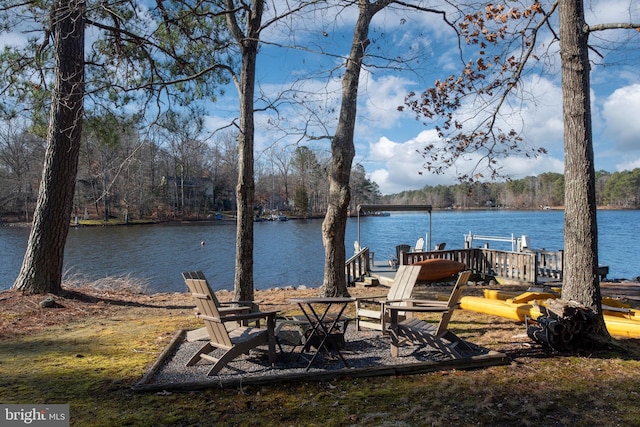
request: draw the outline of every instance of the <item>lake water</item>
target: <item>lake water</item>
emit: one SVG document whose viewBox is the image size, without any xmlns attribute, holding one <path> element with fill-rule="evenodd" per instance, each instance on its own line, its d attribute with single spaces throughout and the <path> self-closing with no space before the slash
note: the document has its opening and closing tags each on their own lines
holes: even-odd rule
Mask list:
<svg viewBox="0 0 640 427">
<path fill-rule="evenodd" d="M 235 224 L 231 222 L 216 222 L 211 224 L 183 225 L 153 225 L 118 227 L 84 227 L 71 229 L 65 251 L 65 274 L 79 274 L 89 279 L 129 274 L 133 277 L 148 279 L 150 292 L 186 291 L 180 275 L 181 271 L 202 270 L 214 289 L 232 289 L 234 276 Z M 321 232 L 322 219 L 256 223 L 254 249 L 254 281 L 256 289 L 304 285 L 315 288 L 322 284 L 324 260 Z M 447 249 L 464 247 L 464 234 L 505 237 L 527 235 L 530 241 L 529 247 L 556 250 L 563 248 L 563 211 L 518 211 L 489 210 L 485 211 L 437 211 L 432 214 L 431 243 L 447 242 Z M 640 269 L 635 261 L 640 243 L 634 236 L 640 236 L 640 211 L 598 211 L 600 264 L 610 266 L 609 278 L 634 278 L 640 275 Z M 375 252 L 375 260 L 389 260 L 398 244 L 414 245 L 419 236 L 428 239 L 429 217 L 426 213 L 394 213 L 389 217 L 360 217 L 360 242 Z M 18 274 L 27 243 L 29 229 L 25 227 L 0 227 L 0 289 L 9 289 Z M 346 244 L 348 257 L 353 253 L 353 244 L 358 234 L 357 218 L 348 220 Z M 489 242 L 491 248 L 511 250 L 511 243 Z M 475 241 L 474 247 L 484 245 L 482 241 Z"/>
</svg>

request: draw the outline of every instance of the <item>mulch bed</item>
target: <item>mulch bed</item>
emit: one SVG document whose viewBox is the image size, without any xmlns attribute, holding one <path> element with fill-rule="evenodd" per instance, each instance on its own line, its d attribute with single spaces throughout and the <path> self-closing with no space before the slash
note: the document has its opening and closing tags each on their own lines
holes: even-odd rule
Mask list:
<svg viewBox="0 0 640 427">
<path fill-rule="evenodd" d="M 211 388 L 234 387 L 252 384 L 269 384 L 294 381 L 321 381 L 341 377 L 356 377 L 417 374 L 442 370 L 479 368 L 511 363 L 509 358 L 504 354 L 469 343 L 470 350 L 465 350 L 461 359 L 450 359 L 426 346 L 403 345 L 397 358 L 390 357 L 390 338 L 376 331 L 358 331 L 350 324 L 345 335 L 346 343 L 341 352 L 349 366 L 345 367 L 341 359 L 334 353 L 321 351 L 308 371 L 306 367 L 311 357 L 310 353 L 299 354 L 300 346 L 294 347 L 286 342 L 280 341 L 281 348 L 277 346 L 278 360 L 273 367 L 269 364 L 266 351 L 259 348 L 232 361 L 216 375 L 206 376 L 212 364 L 203 360 L 191 367 L 186 367 L 186 362 L 205 342 L 186 342 L 186 331 L 179 331 L 175 337 L 148 372 L 132 389 L 139 392 L 176 391 L 189 391 Z"/>
</svg>

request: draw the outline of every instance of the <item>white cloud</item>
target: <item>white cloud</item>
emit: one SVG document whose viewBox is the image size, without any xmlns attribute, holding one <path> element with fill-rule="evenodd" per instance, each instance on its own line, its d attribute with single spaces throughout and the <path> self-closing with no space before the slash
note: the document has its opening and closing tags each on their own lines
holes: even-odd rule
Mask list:
<svg viewBox="0 0 640 427">
<path fill-rule="evenodd" d="M 22 34 L 15 32 L 7 33 L 0 35 L 0 49 L 4 49 L 6 47 L 21 47 L 26 45 L 28 41 L 26 37 Z"/>
<path fill-rule="evenodd" d="M 514 179 L 520 179 L 529 176 L 534 176 L 548 172 L 563 173 L 564 169 L 564 162 L 562 158 L 556 158 L 548 156 L 540 156 L 536 158 L 512 157 L 504 163 L 504 172 L 510 177 Z"/>
<path fill-rule="evenodd" d="M 519 144 L 522 149 L 543 147 L 553 155 L 562 156 L 563 149 L 562 91 L 560 87 L 549 80 L 538 76 L 524 80 L 520 83 L 518 92 L 513 94 L 506 103 L 501 106 L 494 126 L 506 132 L 512 129 L 521 134 L 523 141 Z M 467 130 L 478 126 L 483 127 L 482 123 L 495 107 L 495 102 L 489 103 L 482 99 L 474 99 L 472 103 L 468 103 L 461 108 L 457 115 L 457 119 L 464 123 Z"/>
<path fill-rule="evenodd" d="M 392 128 L 400 125 L 400 121 L 404 115 L 398 111 L 398 106 L 404 105 L 404 100 L 406 95 L 409 91 L 408 87 L 413 83 L 408 80 L 394 76 L 386 76 L 376 79 L 369 75 L 360 91 L 361 97 L 365 99 L 365 103 L 362 116 L 363 124 L 367 127 L 373 123 L 378 128 Z"/>
<path fill-rule="evenodd" d="M 516 179 L 548 172 L 562 173 L 564 166 L 562 103 L 561 89 L 549 80 L 537 77 L 523 82 L 521 86 L 523 96 L 503 110 L 498 125 L 504 131 L 514 129 L 521 131 L 524 138 L 522 145 L 524 150 L 539 147 L 545 147 L 549 154 L 537 157 L 526 157 L 521 153 L 512 153 L 507 157 L 498 160 L 501 174 Z M 378 137 L 377 141 L 368 145 L 369 152 L 365 166 L 367 170 L 371 170 L 370 178 L 378 184 L 383 194 L 387 194 L 441 184 L 446 185 L 456 184 L 457 175 L 478 172 L 488 175 L 481 152 L 469 152 L 457 160 L 454 166 L 441 175 L 436 175 L 427 171 L 424 167 L 425 160 L 421 154 L 425 146 L 431 143 L 437 146 L 442 145 L 435 130 L 423 127 L 405 117 L 400 123 L 402 129 L 412 128 L 414 137 L 409 134 L 388 136 L 389 131 L 384 129 L 385 121 L 381 119 L 376 129 L 369 129 L 370 133 L 378 132 L 386 136 Z M 469 104 L 463 107 L 459 119 L 471 126 L 478 124 L 480 119 L 478 112 L 483 110 L 480 106 Z"/>
<path fill-rule="evenodd" d="M 640 149 L 640 120 L 638 120 L 638 113 L 640 110 L 640 83 L 615 90 L 606 100 L 603 105 L 602 115 L 606 121 L 604 136 L 607 140 L 612 141 L 615 148 L 626 152 L 631 151 L 636 151 Z"/>
<path fill-rule="evenodd" d="M 523 145 L 529 148 L 545 148 L 550 156 L 562 159 L 564 154 L 562 94 L 561 88 L 548 79 L 540 78 L 526 80 L 523 84 L 526 93 L 532 94 L 524 102 L 516 107 L 513 112 L 521 120 L 522 132 L 524 138 Z M 517 131 L 520 123 L 510 123 Z"/>
<path fill-rule="evenodd" d="M 638 168 L 640 168 L 640 158 L 637 158 L 633 159 L 628 159 L 625 161 L 621 163 L 616 164 L 616 171 L 629 171 Z"/>
<path fill-rule="evenodd" d="M 420 153 L 427 143 L 437 141 L 435 131 L 426 129 L 415 138 L 404 142 L 395 142 L 385 137 L 381 137 L 378 141 L 370 145 L 370 161 L 372 165 L 377 165 L 369 175 L 369 179 L 376 182 L 383 194 L 391 194 L 409 190 L 419 189 L 426 186 L 449 185 L 456 183 L 457 174 L 468 173 L 478 166 L 483 167 L 481 156 L 475 152 L 457 160 L 455 165 L 447 170 L 442 174 L 437 174 L 427 171 L 424 166 L 424 159 Z M 501 162 L 501 173 L 514 179 L 518 179 L 547 172 L 563 173 L 564 165 L 562 158 L 555 158 L 548 156 L 542 156 L 535 158 L 528 158 L 520 156 L 512 156 Z M 367 169 L 371 170 L 372 166 L 367 165 Z M 479 172 L 486 172 L 480 168 Z"/>
<path fill-rule="evenodd" d="M 232 131 L 236 131 L 235 127 L 230 126 L 233 120 L 233 117 L 226 117 L 218 115 L 206 115 L 204 118 L 204 127 L 207 131 L 212 132 L 216 132 L 221 131 L 224 129 L 229 129 Z"/>
<path fill-rule="evenodd" d="M 596 24 L 625 22 L 637 22 L 637 19 L 640 18 L 640 9 L 636 2 L 630 2 L 627 0 L 604 0 L 600 1 L 594 1 L 586 3 L 585 14 L 585 18 L 590 25 Z M 617 31 L 610 31 L 609 34 L 615 34 Z"/>
<path fill-rule="evenodd" d="M 443 175 L 435 175 L 427 172 L 424 167 L 424 159 L 420 153 L 427 144 L 437 142 L 437 133 L 433 130 L 423 130 L 415 138 L 402 142 L 395 142 L 384 136 L 374 143 L 370 144 L 370 155 L 368 159 L 375 169 L 370 173 L 369 178 L 378 184 L 383 194 L 390 194 L 412 189 L 417 189 L 428 185 L 449 184 L 455 180 L 454 171 L 448 171 Z M 371 169 L 371 165 L 366 167 Z"/>
</svg>

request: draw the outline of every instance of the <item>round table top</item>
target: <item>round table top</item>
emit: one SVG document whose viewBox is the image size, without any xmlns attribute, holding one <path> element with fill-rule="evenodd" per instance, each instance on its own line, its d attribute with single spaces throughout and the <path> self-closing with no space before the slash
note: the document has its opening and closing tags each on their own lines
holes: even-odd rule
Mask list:
<svg viewBox="0 0 640 427">
<path fill-rule="evenodd" d="M 287 301 L 298 304 L 326 304 L 347 303 L 356 301 L 356 299 L 352 297 L 315 297 L 311 298 L 292 298 Z"/>
</svg>

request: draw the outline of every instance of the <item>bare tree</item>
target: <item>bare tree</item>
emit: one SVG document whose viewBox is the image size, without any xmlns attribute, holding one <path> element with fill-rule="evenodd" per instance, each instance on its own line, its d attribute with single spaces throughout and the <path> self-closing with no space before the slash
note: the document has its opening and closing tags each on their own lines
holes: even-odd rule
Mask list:
<svg viewBox="0 0 640 427">
<path fill-rule="evenodd" d="M 280 175 L 280 181 L 282 184 L 282 198 L 284 202 L 283 208 L 286 208 L 290 199 L 290 190 L 291 170 L 294 166 L 295 157 L 292 157 L 291 150 L 287 147 L 278 150 L 274 147 L 270 150 L 271 164 L 275 165 Z"/>
<path fill-rule="evenodd" d="M 238 170 L 238 162 L 237 135 L 227 132 L 217 136 L 214 140 L 214 145 L 210 152 L 212 157 L 211 162 L 210 171 L 213 182 L 213 207 L 217 209 L 232 209 L 231 201 L 234 201 L 233 206 L 235 206 L 235 192 L 231 190 L 235 188 L 234 182 L 237 182 Z"/>
<path fill-rule="evenodd" d="M 0 209 L 8 205 L 19 209 L 23 213 L 25 221 L 30 221 L 31 212 L 33 208 L 32 189 L 37 187 L 37 180 L 41 172 L 42 160 L 44 152 L 42 139 L 28 132 L 27 126 L 14 117 L 7 120 L 4 126 L 0 127 L 0 175 L 4 180 L 0 194 Z"/>
<path fill-rule="evenodd" d="M 350 175 L 355 149 L 353 140 L 355 128 L 358 94 L 358 84 L 365 52 L 370 43 L 368 36 L 370 23 L 376 14 L 393 1 L 389 0 L 380 0 L 373 2 L 366 0 L 358 0 L 359 12 L 353 35 L 352 44 L 342 81 L 342 96 L 337 128 L 331 142 L 331 162 L 329 168 L 329 203 L 322 227 L 323 243 L 325 250 L 325 262 L 322 292 L 324 296 L 339 296 L 348 295 L 344 266 L 346 259 L 345 238 L 347 217 L 351 194 L 349 185 Z"/>
<path fill-rule="evenodd" d="M 111 193 L 112 181 L 117 172 L 117 165 L 119 158 L 118 148 L 121 140 L 121 133 L 117 118 L 109 114 L 99 116 L 89 116 L 84 119 L 83 130 L 83 137 L 84 143 L 81 149 L 81 156 L 87 164 L 86 169 L 93 192 L 96 215 L 100 212 L 99 203 L 102 202 L 103 214 L 103 221 L 108 222 L 111 214 Z"/>
<path fill-rule="evenodd" d="M 177 200 L 180 213 L 185 215 L 186 184 L 189 179 L 200 178 L 201 172 L 201 166 L 198 161 L 201 154 L 205 151 L 206 145 L 201 136 L 203 125 L 202 112 L 196 108 L 190 108 L 184 113 L 177 112 L 171 110 L 166 112 L 157 123 L 164 141 L 173 158 L 174 168 L 173 179 L 175 194 L 175 200 Z"/>
<path fill-rule="evenodd" d="M 265 0 L 255 0 L 251 2 L 245 2 L 233 0 L 225 0 L 227 25 L 240 51 L 241 60 L 240 71 L 234 78 L 240 98 L 238 130 L 239 173 L 236 187 L 237 207 L 236 251 L 234 289 L 234 298 L 241 300 L 252 300 L 254 295 L 253 278 L 253 228 L 255 189 L 254 162 L 254 104 L 256 63 L 261 33 L 265 28 L 307 7 L 308 2 L 301 2 L 279 14 L 277 13 L 263 25 L 262 21 L 265 4 Z"/>
<path fill-rule="evenodd" d="M 251 5 L 231 0 L 225 0 L 226 14 L 227 23 L 241 53 L 241 71 L 236 83 L 240 99 L 239 129 L 238 140 L 239 166 L 238 178 L 236 187 L 237 205 L 236 252 L 234 287 L 234 297 L 239 300 L 252 300 L 254 295 L 253 276 L 253 210 L 255 193 L 254 170 L 254 101 L 256 64 L 264 4 L 263 0 L 254 0 Z M 239 20 L 237 14 L 242 14 Z M 241 23 L 245 26 L 243 31 Z"/>
<path fill-rule="evenodd" d="M 300 184 L 303 188 L 307 189 L 308 185 L 308 179 L 311 173 L 317 167 L 317 159 L 315 153 L 305 146 L 300 146 L 296 148 L 293 158 L 291 160 L 291 164 L 295 169 L 297 171 Z"/>
</svg>

